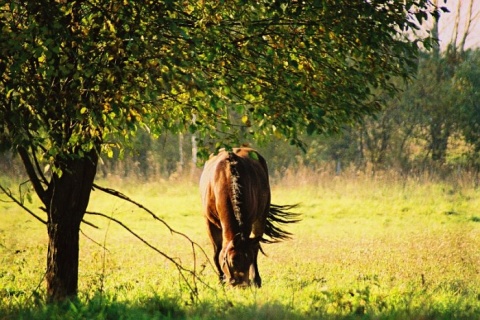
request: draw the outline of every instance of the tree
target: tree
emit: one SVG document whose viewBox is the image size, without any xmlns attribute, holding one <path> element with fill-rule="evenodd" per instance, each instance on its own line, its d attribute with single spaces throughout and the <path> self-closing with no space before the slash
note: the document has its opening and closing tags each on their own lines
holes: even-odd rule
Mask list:
<svg viewBox="0 0 480 320">
<path fill-rule="evenodd" d="M 457 0 L 448 2 L 451 14 L 442 18 L 439 27 L 443 45 L 445 50 L 454 50 L 461 54 L 467 49 L 478 45 L 478 39 L 475 38 L 476 29 L 478 29 L 477 21 L 480 16 L 480 2 L 477 0 Z"/>
<path fill-rule="evenodd" d="M 458 119 L 458 114 L 455 112 L 456 108 L 456 90 L 452 87 L 451 82 L 458 61 L 452 61 L 448 54 L 444 56 L 435 53 L 431 55 L 423 55 L 420 62 L 421 66 L 417 75 L 417 78 L 409 89 L 416 99 L 412 102 L 417 108 L 417 110 L 411 110 L 416 113 L 418 118 L 428 133 L 427 137 L 428 141 L 428 150 L 432 161 L 441 165 L 445 163 L 448 141 L 450 136 L 453 132 Z"/>
<path fill-rule="evenodd" d="M 422 95 L 423 99 L 422 107 L 428 115 L 428 122 L 430 134 L 430 143 L 429 147 L 432 160 L 441 164 L 445 162 L 448 141 L 451 135 L 455 130 L 455 125 L 461 121 L 459 115 L 456 111 L 459 100 L 457 90 L 451 80 L 454 78 L 458 67 L 466 57 L 465 52 L 467 39 L 471 35 L 473 25 L 480 12 L 473 9 L 474 0 L 467 1 L 458 1 L 453 14 L 454 20 L 451 38 L 444 52 L 440 52 L 440 45 L 435 45 L 431 56 L 427 57 L 423 60 L 425 67 L 421 69 L 427 72 L 419 75 L 424 80 L 420 80 L 424 91 Z M 433 25 L 432 34 L 438 38 L 439 30 L 439 24 L 436 20 Z M 437 5 L 438 0 L 434 1 Z"/>
<path fill-rule="evenodd" d="M 111 155 L 114 147 L 123 148 L 139 126 L 155 132 L 188 130 L 196 133 L 203 144 L 219 139 L 239 140 L 243 132 L 257 138 L 278 134 L 301 146 L 299 134 L 338 130 L 342 124 L 353 122 L 380 109 L 381 103 L 374 97 L 372 89 L 393 91 L 392 77 L 408 78 L 415 66 L 419 42 L 430 45 L 431 37 L 408 42 L 400 33 L 414 27 L 430 16 L 438 18 L 438 11 L 427 0 L 407 1 L 254 1 L 130 1 L 116 2 L 100 0 L 82 1 L 38 1 L 2 1 L 0 5 L 0 50 L 2 58 L 0 64 L 0 140 L 18 151 L 35 191 L 43 203 L 48 217 L 47 295 L 51 302 L 76 295 L 78 278 L 78 233 L 93 185 L 99 154 Z"/>
<path fill-rule="evenodd" d="M 467 141 L 473 145 L 476 154 L 480 153 L 480 78 L 480 50 L 469 50 L 465 52 L 465 60 L 458 66 L 454 81 L 454 86 L 457 91 L 458 101 L 458 105 L 461 116 L 461 121 L 460 126 Z M 475 164 L 477 169 L 479 164 L 475 160 Z"/>
</svg>

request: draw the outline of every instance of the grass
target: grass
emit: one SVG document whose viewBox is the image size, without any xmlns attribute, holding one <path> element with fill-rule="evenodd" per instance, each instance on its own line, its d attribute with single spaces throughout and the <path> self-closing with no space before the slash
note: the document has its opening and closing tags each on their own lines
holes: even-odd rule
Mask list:
<svg viewBox="0 0 480 320">
<path fill-rule="evenodd" d="M 286 242 L 264 246 L 267 256 L 259 257 L 259 266 L 263 281 L 262 289 L 229 289 L 218 285 L 215 272 L 201 252 L 197 249 L 195 264 L 190 243 L 180 236 L 173 235 L 161 224 L 137 208 L 98 191 L 93 193 L 89 210 L 99 211 L 121 220 L 150 243 L 197 272 L 208 287 L 198 284 L 198 299 L 194 299 L 173 264 L 114 223 L 100 217 L 86 216 L 87 220 L 100 228 L 82 225 L 80 272 L 78 300 L 48 306 L 44 302 L 45 289 L 44 276 L 47 238 L 45 227 L 10 203 L 0 202 L 0 319 L 280 319 L 480 319 L 480 191 L 466 184 L 453 184 L 413 181 L 377 180 L 359 177 L 311 178 L 300 176 L 286 176 L 272 186 L 273 202 L 277 204 L 301 203 L 302 222 L 289 227 L 295 238 Z M 196 183 L 182 181 L 135 183 L 111 178 L 98 184 L 113 186 L 146 206 L 176 229 L 186 234 L 205 249 L 210 258 L 211 249 L 205 230 Z"/>
</svg>

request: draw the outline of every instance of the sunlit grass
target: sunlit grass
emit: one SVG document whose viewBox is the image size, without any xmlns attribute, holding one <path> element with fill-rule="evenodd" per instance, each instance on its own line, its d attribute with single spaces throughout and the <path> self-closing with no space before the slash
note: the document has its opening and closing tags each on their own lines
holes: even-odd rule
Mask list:
<svg viewBox="0 0 480 320">
<path fill-rule="evenodd" d="M 93 193 L 89 210 L 104 213 L 122 221 L 150 243 L 190 268 L 194 268 L 208 287 L 199 284 L 198 299 L 194 299 L 171 262 L 147 247 L 112 221 L 88 215 L 84 218 L 100 228 L 82 225 L 80 270 L 79 301 L 66 306 L 48 306 L 43 305 L 46 246 L 46 231 L 44 226 L 12 205 L 3 202 L 0 223 L 0 311 L 0 317 L 47 318 L 114 318 L 120 314 L 123 318 L 280 319 L 335 318 L 392 319 L 465 319 L 480 318 L 480 205 L 480 191 L 467 185 L 354 177 L 304 178 L 291 176 L 274 182 L 272 201 L 277 204 L 299 203 L 303 221 L 288 228 L 295 234 L 291 241 L 264 246 L 267 256 L 260 256 L 259 266 L 263 281 L 262 289 L 233 290 L 219 286 L 215 272 L 202 253 L 197 249 L 194 265 L 191 243 L 180 236 L 171 234 L 167 228 L 136 207 L 97 191 Z M 140 183 L 117 179 L 97 183 L 116 188 L 153 211 L 173 228 L 184 233 L 205 249 L 210 259 L 211 248 L 206 235 L 196 183 L 188 181 L 164 181 Z"/>
</svg>

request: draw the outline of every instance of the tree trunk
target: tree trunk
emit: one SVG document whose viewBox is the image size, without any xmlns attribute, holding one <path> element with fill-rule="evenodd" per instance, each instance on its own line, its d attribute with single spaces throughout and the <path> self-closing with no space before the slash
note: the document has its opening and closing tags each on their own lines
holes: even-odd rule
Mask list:
<svg viewBox="0 0 480 320">
<path fill-rule="evenodd" d="M 198 149 L 197 138 L 196 134 L 192 134 L 191 138 L 192 150 L 192 168 L 191 172 L 194 172 L 195 167 L 196 169 L 197 161 L 197 155 Z M 192 119 L 192 123 L 196 124 L 196 116 L 197 115 L 193 114 Z"/>
<path fill-rule="evenodd" d="M 431 159 L 435 162 L 440 164 L 444 164 L 446 157 L 448 144 L 448 140 L 450 135 L 450 131 L 447 124 L 443 125 L 440 123 L 433 123 L 430 128 L 431 142 L 430 146 L 431 154 Z"/>
<path fill-rule="evenodd" d="M 179 153 L 179 159 L 177 171 L 179 172 L 183 172 L 183 170 L 185 162 L 185 157 L 183 149 L 184 143 L 184 137 L 182 133 L 181 133 L 178 135 L 179 139 L 178 149 Z"/>
<path fill-rule="evenodd" d="M 46 275 L 47 283 L 47 301 L 51 302 L 63 300 L 67 298 L 75 297 L 77 293 L 78 281 L 79 244 L 79 224 L 65 222 L 61 223 L 54 223 L 48 222 L 48 233 L 49 239 L 47 261 L 47 271 Z"/>
<path fill-rule="evenodd" d="M 79 235 L 80 225 L 87 207 L 94 180 L 98 158 L 96 151 L 92 150 L 85 158 L 61 160 L 58 165 L 62 171 L 61 175 L 54 173 L 47 192 L 50 199 L 47 206 L 48 218 L 47 226 L 49 239 L 47 261 L 47 300 L 51 302 L 77 296 L 79 256 Z"/>
</svg>

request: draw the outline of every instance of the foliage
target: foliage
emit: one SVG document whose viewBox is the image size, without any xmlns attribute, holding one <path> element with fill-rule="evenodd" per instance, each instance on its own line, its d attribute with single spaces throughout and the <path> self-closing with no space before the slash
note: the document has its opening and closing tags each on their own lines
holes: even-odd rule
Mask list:
<svg viewBox="0 0 480 320">
<path fill-rule="evenodd" d="M 217 2 L 171 2 L 127 1 L 115 4 L 107 1 L 44 3 L 40 1 L 22 2 L 12 1 L 1 5 L 2 29 L 0 42 L 2 46 L 1 113 L 2 141 L 15 145 L 39 147 L 41 158 L 49 161 L 57 155 L 81 155 L 100 143 L 109 155 L 113 146 L 130 137 L 140 125 L 160 131 L 183 128 L 215 135 L 215 130 L 230 131 L 228 135 L 235 139 L 246 130 L 258 137 L 271 133 L 278 133 L 299 144 L 299 135 L 305 127 L 309 133 L 338 130 L 342 123 L 358 120 L 361 115 L 379 110 L 379 103 L 371 93 L 374 87 L 393 91 L 392 76 L 410 76 L 415 60 L 418 43 L 405 41 L 397 32 L 413 27 L 428 16 L 427 1 L 381 2 L 350 1 L 346 11 L 342 2 L 317 1 L 310 3 L 283 1 L 268 2 L 260 1 L 246 5 L 241 1 Z"/>
<path fill-rule="evenodd" d="M 109 138 L 113 133 L 126 140 L 143 117 L 154 111 L 151 106 L 141 103 L 141 96 L 148 94 L 147 87 L 153 86 L 152 72 L 148 72 L 148 68 L 155 69 L 152 65 L 153 57 L 147 57 L 146 44 L 141 39 L 145 25 L 137 23 L 143 13 L 142 6 L 133 4 L 112 6 L 105 4 L 71 2 L 50 4 L 37 1 L 27 3 L 15 2 L 2 5 L 2 55 L 7 58 L 2 64 L 2 122 L 3 140 L 9 140 L 14 145 L 40 147 L 40 160 L 44 159 L 54 165 L 53 160 L 57 156 L 81 156 L 103 142 L 107 152 L 111 152 Z M 162 121 L 165 109 L 157 110 L 157 121 Z"/>
<path fill-rule="evenodd" d="M 307 3 L 278 1 L 270 5 L 260 2 L 246 6 L 238 3 L 223 9 L 216 15 L 208 11 L 207 30 L 200 30 L 204 46 L 198 45 L 200 62 L 208 86 L 206 100 L 201 97 L 195 129 L 200 125 L 210 129 L 209 133 L 217 129 L 236 139 L 244 133 L 249 133 L 251 138 L 263 140 L 272 135 L 284 136 L 294 144 L 301 145 L 300 133 L 338 131 L 342 124 L 358 121 L 363 114 L 369 114 L 379 109 L 381 103 L 375 99 L 371 89 L 378 88 L 390 91 L 394 89 L 390 78 L 396 76 L 408 77 L 414 64 L 417 50 L 416 43 L 410 43 L 398 35 L 398 30 L 404 30 L 415 24 L 414 20 L 427 15 L 423 8 L 418 11 L 410 7 L 414 3 L 401 4 L 393 2 L 388 4 L 368 3 L 360 1 L 348 4 L 349 10 L 343 10 L 344 4 L 337 2 L 319 2 Z M 224 125 L 218 127 L 219 118 Z M 404 8 L 413 9 L 408 14 Z M 205 111 L 212 116 L 205 117 Z M 420 2 L 419 7 L 425 4 Z"/>
</svg>

